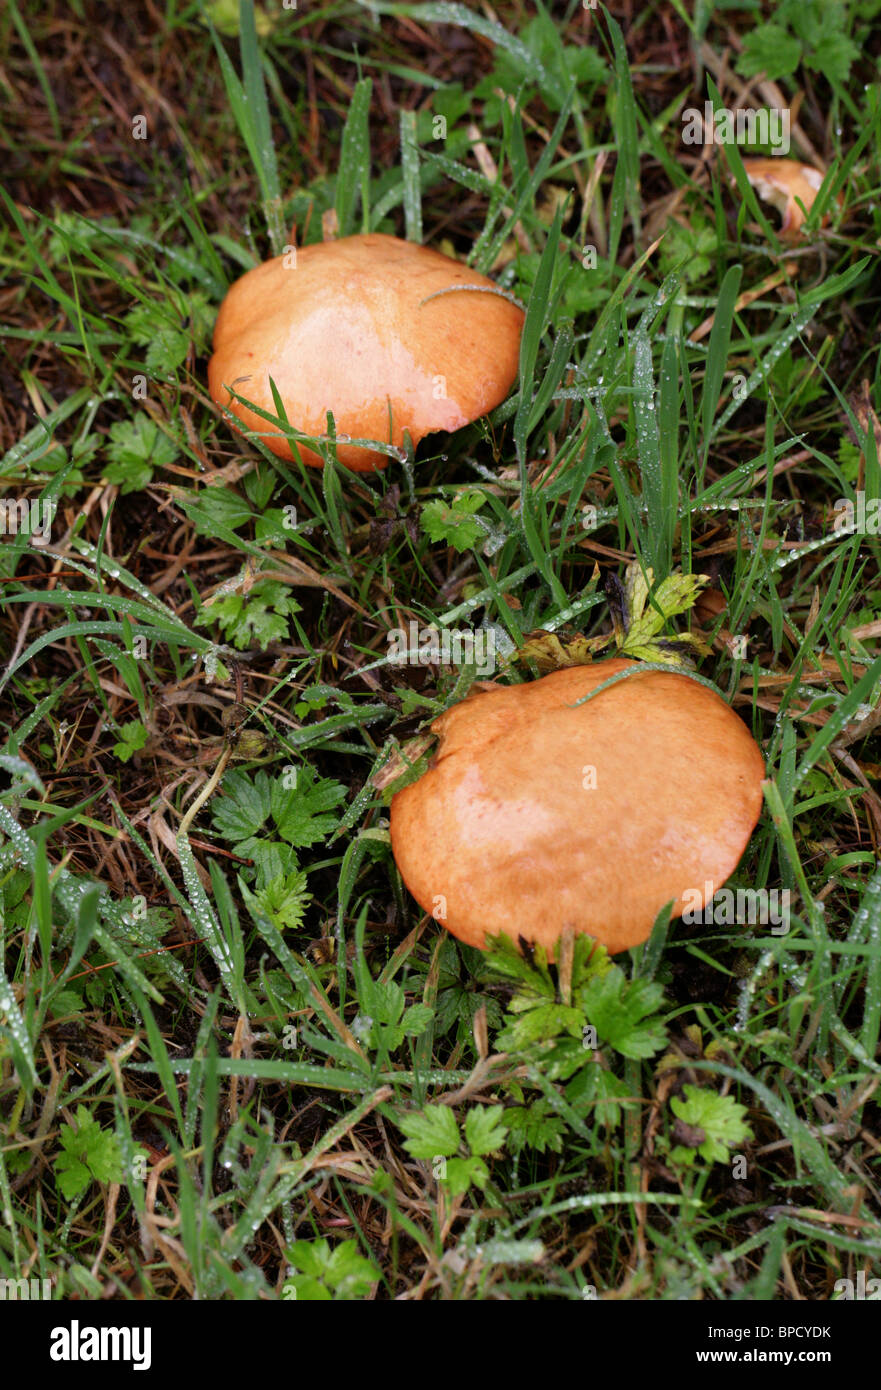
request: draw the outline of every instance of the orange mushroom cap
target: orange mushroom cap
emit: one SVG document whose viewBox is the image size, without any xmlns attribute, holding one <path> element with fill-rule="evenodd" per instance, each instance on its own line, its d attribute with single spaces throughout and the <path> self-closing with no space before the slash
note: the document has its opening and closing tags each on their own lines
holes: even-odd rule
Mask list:
<svg viewBox="0 0 881 1390">
<path fill-rule="evenodd" d="M 208 371 L 210 393 L 215 402 L 228 406 L 245 427 L 262 433 L 267 446 L 283 459 L 294 456 L 285 436 L 229 395 L 228 386 L 275 417 L 270 378 L 275 381 L 291 426 L 314 437 L 327 434 L 327 412 L 332 410 L 338 435 L 353 439 L 370 439 L 402 447 L 406 429 L 415 445 L 432 430 L 457 430 L 501 403 L 517 377 L 523 312 L 500 294 L 492 281 L 437 251 L 382 234 L 366 234 L 306 247 L 289 257 L 276 257 L 247 272 L 230 289 L 219 312 Z M 342 441 L 336 453 L 343 465 L 360 472 L 386 466 L 387 455 Z M 305 462 L 321 468 L 321 455 L 301 444 L 300 453 Z M 438 293 L 473 286 L 485 292 Z"/>
<path fill-rule="evenodd" d="M 684 675 L 646 670 L 627 660 L 615 659 L 560 670 L 528 684 L 487 689 L 452 707 L 431 725 L 441 740 L 431 770 L 394 796 L 391 806 L 391 848 L 405 883 L 420 905 L 468 945 L 484 948 L 486 932 L 543 944 L 552 959 L 556 941 L 566 926 L 595 937 L 613 954 L 646 940 L 661 909 L 672 900 L 674 917 L 687 906 L 704 905 L 735 868 L 762 810 L 763 756 L 745 726 L 718 695 Z M 576 702 L 609 678 L 631 667 L 637 671 L 579 707 Z"/>
<path fill-rule="evenodd" d="M 779 158 L 744 158 L 743 166 L 750 183 L 762 199 L 776 208 L 783 216 L 779 234 L 783 241 L 798 242 L 806 212 L 810 211 L 825 177 L 824 173 L 813 166 Z M 804 206 L 804 213 L 797 200 Z"/>
</svg>

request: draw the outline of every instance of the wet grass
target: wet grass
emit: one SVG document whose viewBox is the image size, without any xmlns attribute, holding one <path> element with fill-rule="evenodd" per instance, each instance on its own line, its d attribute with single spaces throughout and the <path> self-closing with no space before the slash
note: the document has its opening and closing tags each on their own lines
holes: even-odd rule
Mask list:
<svg viewBox="0 0 881 1390">
<path fill-rule="evenodd" d="M 719 63 L 732 35 L 749 50 L 749 22 L 705 5 L 699 28 L 678 4 L 596 15 L 577 6 L 496 5 L 497 22 L 464 6 L 341 3 L 233 14 L 171 3 L 136 35 L 129 16 L 86 5 L 11 5 L 0 23 L 6 103 L 0 423 L 4 497 L 54 505 L 50 542 L 4 535 L 0 763 L 0 1277 L 52 1277 L 58 1294 L 118 1298 L 571 1298 L 821 1298 L 878 1261 L 881 944 L 877 714 L 881 675 L 878 537 L 837 526 L 842 500 L 878 497 L 879 202 L 877 48 L 856 6 L 845 7 L 854 63 L 833 81 L 804 62 L 778 85 L 796 114 L 792 154 L 821 157 L 832 172 L 829 200 L 795 251 L 779 243 L 776 214 L 744 192 L 736 150 L 683 144 L 681 111 L 718 91 L 728 107 L 768 104 L 768 82 Z M 765 811 L 730 885 L 792 894 L 791 928 L 659 921 L 652 938 L 602 977 L 619 1002 L 595 1050 L 580 1046 L 601 986 L 580 956 L 570 978 L 502 950 L 487 956 L 456 944 L 406 894 L 388 847 L 389 778 L 426 755 L 426 724 L 470 689 L 474 667 L 389 663 L 389 632 L 416 623 L 491 633 L 503 682 L 530 679 L 578 649 L 614 653 L 616 584 L 634 562 L 654 577 L 706 576 L 695 605 L 662 629 L 701 638 L 697 672 L 723 694 L 760 742 L 769 769 Z M 518 384 L 489 418 L 368 475 L 309 470 L 232 431 L 205 389 L 211 329 L 226 288 L 245 268 L 331 226 L 419 237 L 468 261 L 528 305 Z M 543 1032 L 521 1028 L 526 996 L 549 1007 Z M 698 1151 L 696 1129 L 728 1135 L 714 1157 Z"/>
</svg>

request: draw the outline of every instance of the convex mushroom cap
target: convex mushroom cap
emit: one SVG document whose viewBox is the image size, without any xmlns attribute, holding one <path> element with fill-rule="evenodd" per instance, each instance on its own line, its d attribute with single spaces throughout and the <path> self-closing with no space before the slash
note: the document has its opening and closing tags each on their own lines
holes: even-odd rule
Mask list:
<svg viewBox="0 0 881 1390">
<path fill-rule="evenodd" d="M 743 166 L 749 181 L 760 197 L 778 210 L 782 215 L 780 238 L 788 242 L 797 242 L 801 236 L 806 213 L 810 211 L 825 177 L 824 173 L 813 166 L 777 157 L 743 159 Z"/>
<path fill-rule="evenodd" d="M 276 417 L 269 377 L 274 380 L 291 426 L 313 437 L 327 435 L 327 411 L 333 412 L 337 435 L 353 439 L 372 439 L 402 448 L 406 430 L 415 445 L 432 430 L 454 431 L 494 408 L 504 399 L 517 377 L 523 312 L 500 294 L 491 280 L 439 252 L 386 235 L 367 233 L 311 246 L 268 261 L 247 272 L 230 289 L 219 312 L 208 371 L 210 394 L 216 403 L 229 407 L 246 428 L 261 432 L 269 449 L 288 460 L 294 456 L 285 436 L 231 396 L 228 387 Z M 336 445 L 339 461 L 358 472 L 386 466 L 387 454 L 343 442 Z M 321 455 L 301 444 L 302 461 L 321 467 Z"/>
<path fill-rule="evenodd" d="M 454 706 L 431 724 L 440 741 L 431 770 L 395 795 L 390 808 L 393 853 L 406 886 L 422 907 L 468 945 L 484 948 L 486 932 L 543 944 L 552 959 L 556 942 L 566 926 L 595 937 L 613 954 L 646 940 L 660 910 L 672 900 L 674 916 L 705 903 L 734 870 L 761 812 L 764 769 L 761 753 L 745 726 L 719 696 L 685 675 L 640 669 L 638 663 L 616 659 L 560 670 L 528 684 L 488 688 Z M 603 682 L 628 669 L 635 671 L 581 706 L 575 704 Z"/>
</svg>

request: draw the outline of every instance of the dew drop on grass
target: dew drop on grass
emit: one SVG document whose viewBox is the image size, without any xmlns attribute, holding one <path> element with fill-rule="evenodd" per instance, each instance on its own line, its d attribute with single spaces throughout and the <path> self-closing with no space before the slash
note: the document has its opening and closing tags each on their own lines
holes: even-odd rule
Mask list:
<svg viewBox="0 0 881 1390">
<path fill-rule="evenodd" d="M 200 935 L 205 938 L 231 999 L 236 1001 L 237 991 L 234 967 L 230 949 L 221 932 L 212 912 L 205 891 L 199 878 L 191 848 L 185 836 L 179 835 L 177 839 L 178 852 L 184 884 L 188 897 L 194 923 Z"/>
<path fill-rule="evenodd" d="M 17 1004 L 13 990 L 4 973 L 0 972 L 0 1014 L 4 1014 L 6 1018 L 6 1026 L 24 1057 L 31 1059 L 32 1054 L 31 1041 L 25 1024 Z"/>
<path fill-rule="evenodd" d="M 748 1024 L 750 1005 L 760 979 L 774 959 L 774 952 L 767 950 L 761 954 L 749 976 L 740 982 L 739 989 L 739 996 L 736 1018 L 733 1029 L 734 1033 L 740 1033 L 745 1031 Z"/>
</svg>

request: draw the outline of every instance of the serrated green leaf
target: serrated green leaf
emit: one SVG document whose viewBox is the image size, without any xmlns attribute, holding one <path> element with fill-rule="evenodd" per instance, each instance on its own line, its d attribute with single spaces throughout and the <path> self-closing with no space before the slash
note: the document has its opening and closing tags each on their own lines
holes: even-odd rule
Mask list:
<svg viewBox="0 0 881 1390">
<path fill-rule="evenodd" d="M 474 1156 L 464 1158 L 449 1158 L 446 1163 L 446 1170 L 441 1180 L 445 1188 L 453 1195 L 462 1195 L 473 1185 L 484 1188 L 489 1179 L 489 1172 L 481 1157 Z"/>
<path fill-rule="evenodd" d="M 232 770 L 225 775 L 221 783 L 222 794 L 211 803 L 212 818 L 217 831 L 223 838 L 240 844 L 258 833 L 270 815 L 271 805 L 271 790 L 269 778 L 262 769 L 253 775 L 240 770 Z"/>
<path fill-rule="evenodd" d="M 139 410 L 132 420 L 119 421 L 111 425 L 107 454 L 111 461 L 103 475 L 108 482 L 120 484 L 123 493 L 142 490 L 151 482 L 154 470 L 172 464 L 178 456 L 178 448 L 147 413 Z"/>
<path fill-rule="evenodd" d="M 59 1135 L 62 1151 L 54 1160 L 54 1170 L 62 1192 L 70 1200 L 84 1191 L 92 1179 L 102 1182 L 121 1182 L 124 1175 L 124 1166 L 121 1146 L 114 1132 L 103 1130 L 84 1105 L 79 1105 L 76 1112 L 74 1125 L 61 1124 Z"/>
<path fill-rule="evenodd" d="M 347 1240 L 335 1248 L 327 1265 L 325 1279 L 339 1299 L 355 1299 L 363 1296 L 379 1277 L 379 1272 L 372 1262 L 362 1255 L 355 1240 Z"/>
<path fill-rule="evenodd" d="M 346 798 L 346 787 L 332 779 L 320 778 L 308 763 L 299 767 L 295 788 L 286 788 L 281 777 L 274 780 L 272 792 L 272 813 L 280 838 L 295 848 L 305 848 L 325 840 L 336 828 L 339 817 L 334 812 Z"/>
<path fill-rule="evenodd" d="M 196 621 L 202 625 L 218 622 L 227 640 L 241 650 L 256 645 L 263 651 L 273 642 L 282 641 L 289 635 L 289 617 L 300 611 L 300 605 L 290 595 L 288 587 L 279 582 L 263 580 L 256 582 L 246 593 L 244 586 L 240 591 L 226 594 L 201 610 Z"/>
<path fill-rule="evenodd" d="M 753 1137 L 752 1130 L 746 1121 L 747 1109 L 731 1096 L 724 1096 L 709 1088 L 686 1084 L 683 1088 L 683 1098 L 672 1098 L 670 1104 L 673 1112 L 682 1123 L 706 1136 L 695 1146 L 697 1152 L 708 1162 L 727 1162 L 731 1148 L 742 1145 Z M 682 1150 L 688 1153 L 687 1146 L 680 1146 L 674 1151 L 682 1160 Z"/>
<path fill-rule="evenodd" d="M 479 492 L 462 493 L 451 505 L 441 501 L 431 501 L 423 507 L 420 516 L 420 526 L 433 543 L 446 542 L 460 552 L 474 549 L 487 535 L 486 527 L 472 515 L 484 504 L 484 495 Z"/>
<path fill-rule="evenodd" d="M 56 1157 L 54 1164 L 54 1170 L 59 1187 L 64 1197 L 70 1201 L 85 1192 L 91 1182 L 91 1174 L 85 1164 L 71 1154 L 63 1153 Z"/>
<path fill-rule="evenodd" d="M 120 739 L 113 747 L 113 753 L 120 761 L 127 762 L 147 744 L 148 734 L 144 725 L 136 719 L 119 727 Z"/>
<path fill-rule="evenodd" d="M 533 1148 L 540 1153 L 551 1152 L 562 1153 L 563 1140 L 566 1130 L 563 1120 L 552 1112 L 546 1099 L 541 1098 L 527 1106 L 508 1107 L 504 1114 L 509 1127 L 505 1146 L 513 1153 L 518 1153 L 525 1147 Z"/>
<path fill-rule="evenodd" d="M 625 1056 L 635 1059 L 651 1056 L 664 1046 L 667 1035 L 661 1020 L 651 1017 L 663 1004 L 663 990 L 657 983 L 642 979 L 628 982 L 619 967 L 615 966 L 607 973 L 590 981 L 580 994 L 587 1020 L 596 1028 L 599 1040 Z"/>
<path fill-rule="evenodd" d="M 451 1157 L 458 1152 L 460 1141 L 459 1129 L 453 1112 L 449 1107 L 441 1105 L 430 1105 L 418 1112 L 402 1115 L 397 1121 L 398 1126 L 406 1136 L 405 1147 L 414 1158 L 431 1159 L 435 1157 Z"/>
<path fill-rule="evenodd" d="M 558 1037 L 563 1032 L 577 1037 L 581 1031 L 583 1019 L 581 1011 L 577 1008 L 555 1003 L 535 1003 L 529 999 L 515 997 L 509 1004 L 509 1012 L 523 1011 L 520 1015 L 510 1018 L 506 1027 L 497 1039 L 497 1045 L 504 1050 L 519 1050 L 536 1042 Z"/>
<path fill-rule="evenodd" d="M 473 1155 L 480 1156 L 495 1152 L 503 1147 L 508 1126 L 502 1119 L 505 1108 L 501 1105 L 486 1107 L 479 1105 L 471 1108 L 468 1112 L 465 1123 L 465 1139 Z"/>
<path fill-rule="evenodd" d="M 763 73 L 771 82 L 792 75 L 798 67 L 802 53 L 801 43 L 782 26 L 776 23 L 767 23 L 759 26 L 746 34 L 741 55 L 737 63 L 737 72 L 750 78 Z"/>
<path fill-rule="evenodd" d="M 565 1097 L 577 1112 L 596 1119 L 606 1129 L 616 1128 L 620 1124 L 622 1107 L 618 1102 L 630 1097 L 630 1088 L 625 1081 L 598 1063 L 591 1060 L 577 1072 L 565 1089 Z"/>
<path fill-rule="evenodd" d="M 406 1009 L 401 1022 L 405 1035 L 413 1037 L 418 1037 L 427 1029 L 434 1019 L 434 1010 L 428 1006 L 423 1004 L 414 1004 Z"/>
<path fill-rule="evenodd" d="M 281 930 L 292 930 L 300 927 L 307 907 L 313 895 L 306 890 L 307 876 L 305 870 L 298 870 L 290 874 L 279 874 L 257 890 L 253 897 L 274 924 Z"/>
</svg>

